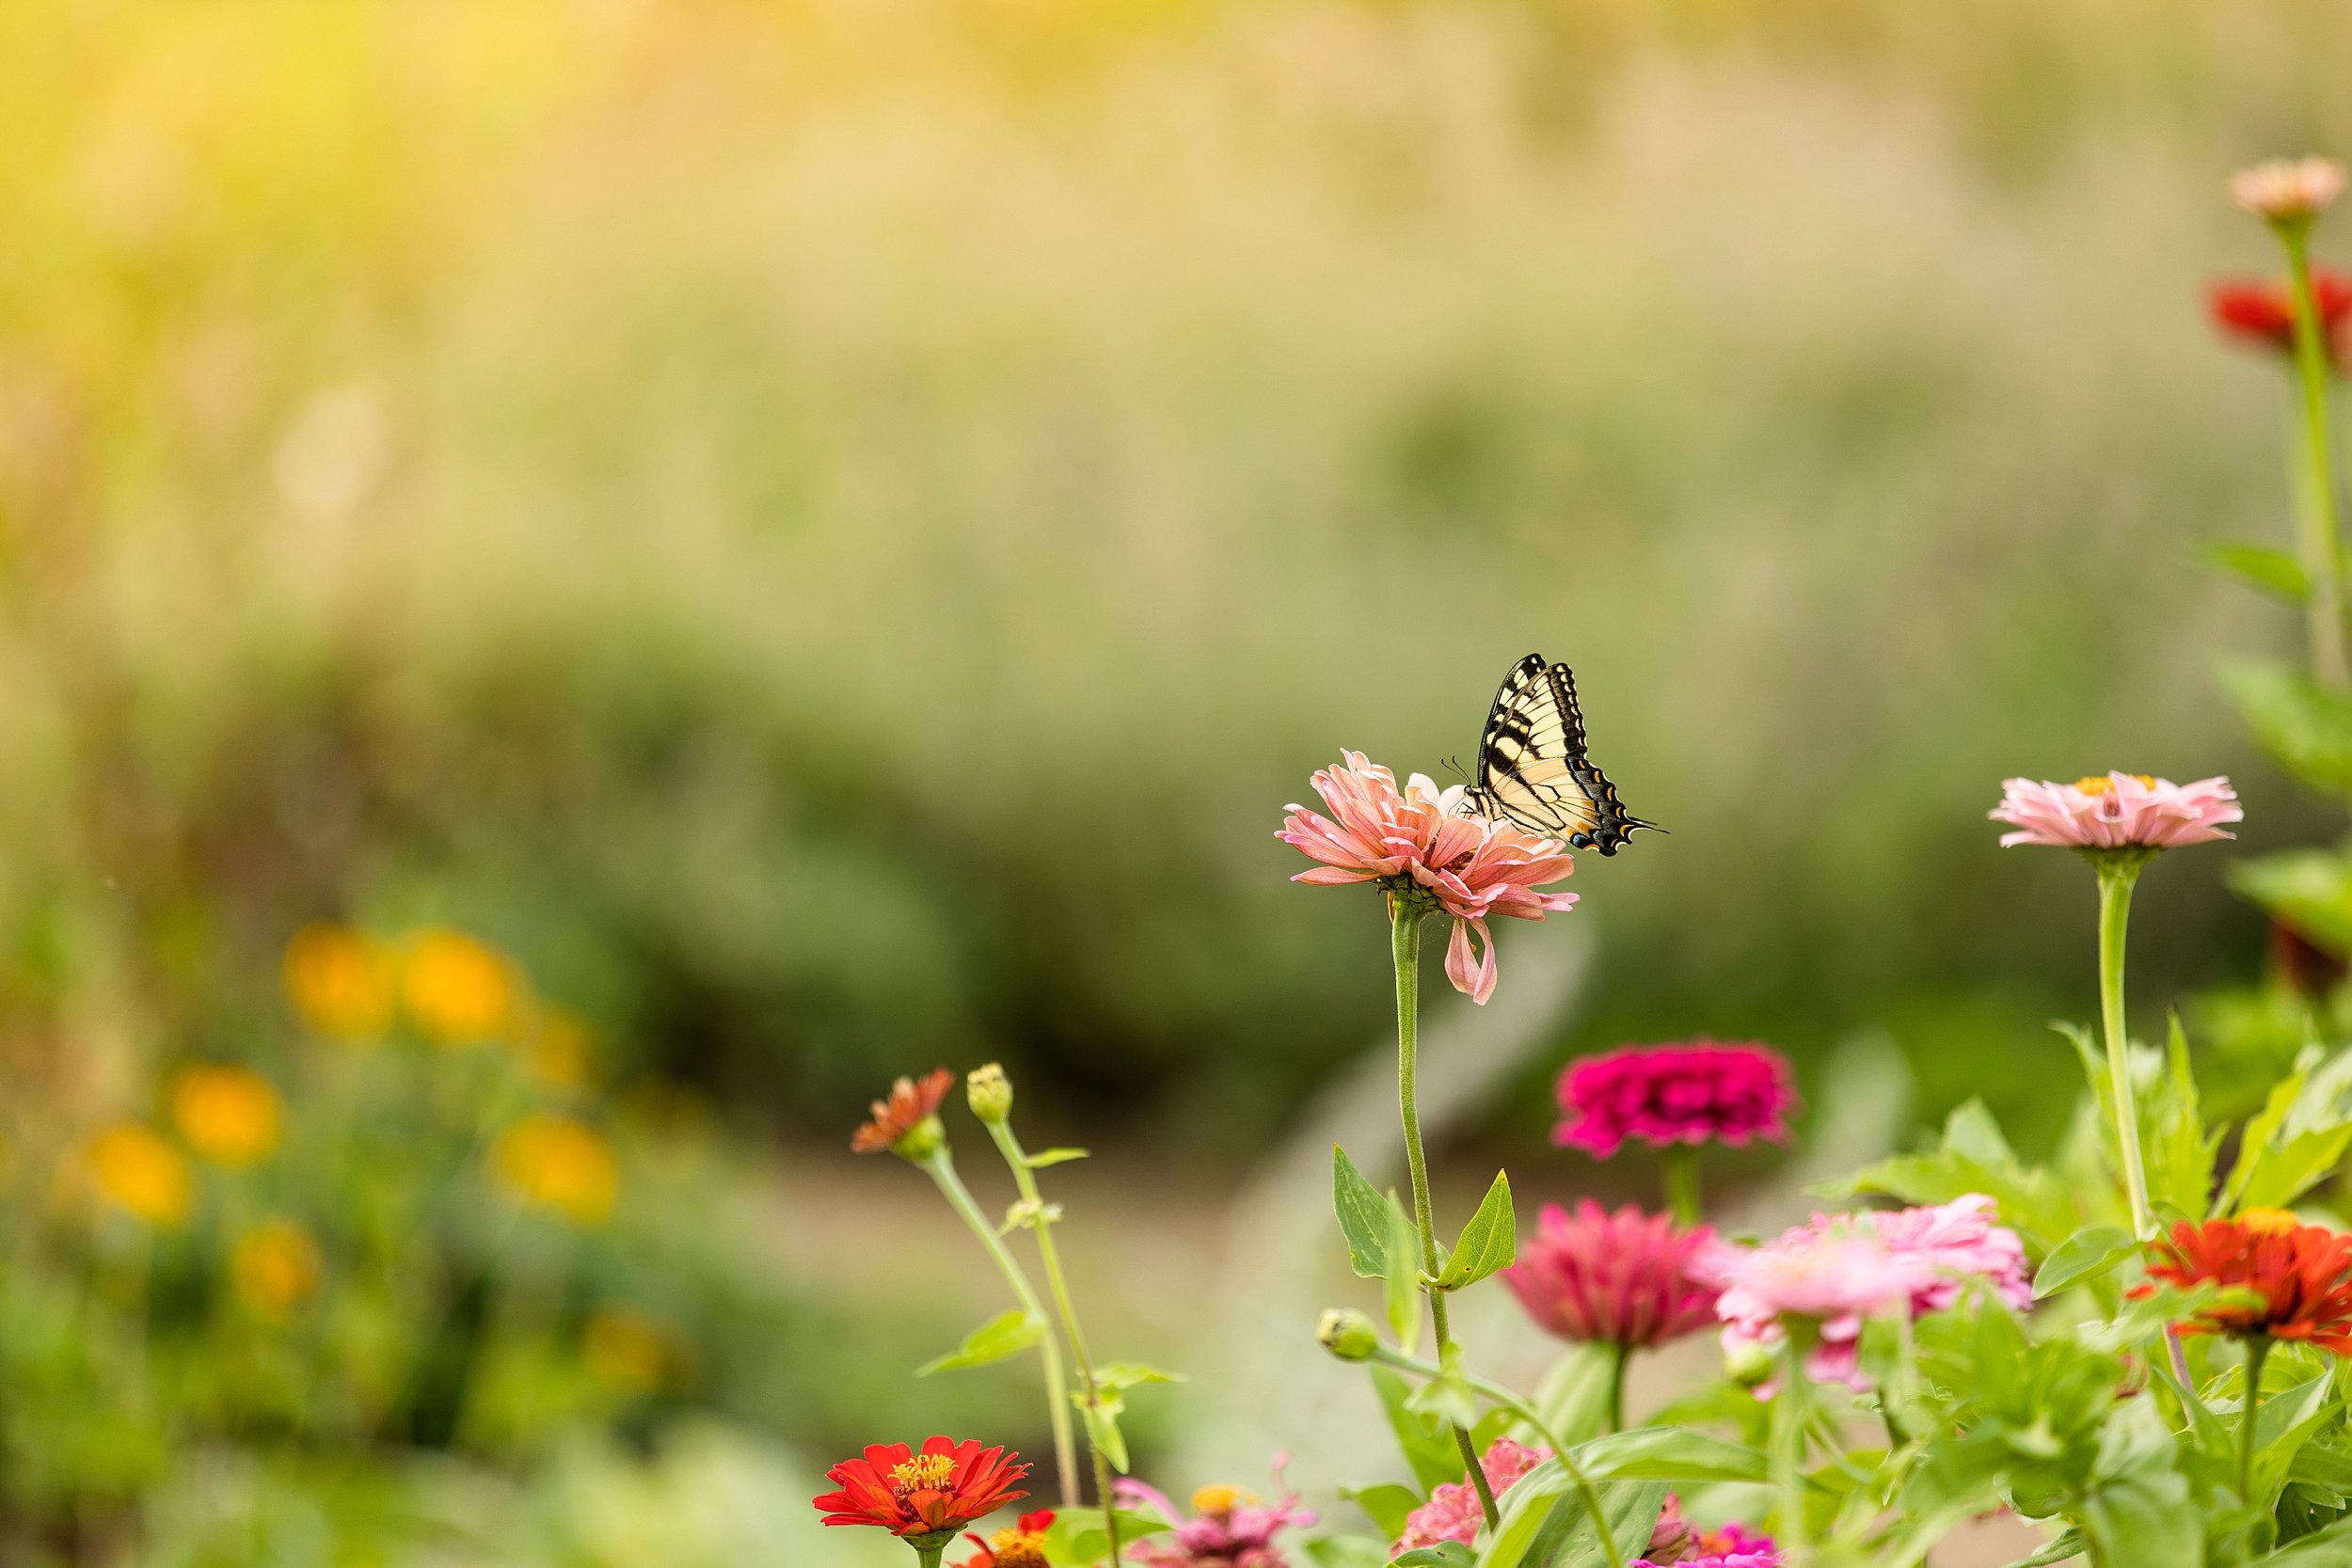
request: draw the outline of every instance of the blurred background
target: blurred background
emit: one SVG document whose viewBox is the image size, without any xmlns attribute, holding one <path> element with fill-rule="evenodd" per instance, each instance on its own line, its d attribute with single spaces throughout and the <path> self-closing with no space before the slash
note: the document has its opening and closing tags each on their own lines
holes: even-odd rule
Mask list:
<svg viewBox="0 0 2352 1568">
<path fill-rule="evenodd" d="M 1576 1052 L 1705 1032 L 1776 1042 L 1865 1153 L 1981 1093 L 2028 1148 L 2055 1137 L 2074 1064 L 2044 1021 L 2090 1011 L 2090 885 L 2070 859 L 1994 848 L 1998 780 L 2122 768 L 2238 779 L 2249 850 L 2340 832 L 2256 753 L 2210 676 L 2217 653 L 2293 649 L 2290 616 L 2197 568 L 2205 539 L 2286 540 L 2279 367 L 2217 342 L 2199 297 L 2210 275 L 2271 269 L 2268 238 L 2221 198 L 2226 171 L 2261 154 L 2352 146 L 2352 15 L 2319 0 L 2220 8 L 2185 0 L 19 0 L 0 26 L 0 1005 L 11 1280 L 0 1311 L 11 1551 L 28 1562 L 533 1562 L 884 1560 L 812 1528 L 807 1483 L 857 1443 L 984 1428 L 1038 1448 L 1025 1369 L 907 1377 L 997 1304 L 982 1259 L 914 1172 L 848 1154 L 847 1134 L 895 1073 L 1004 1061 L 1031 1142 L 1099 1148 L 1059 1182 L 1104 1331 L 1196 1374 L 1138 1428 L 1146 1465 L 1263 1474 L 1236 1367 L 1306 1328 L 1252 1284 L 1271 1197 L 1337 1125 L 1375 1138 L 1389 995 L 1376 900 L 1291 886 L 1279 811 L 1345 745 L 1408 770 L 1470 757 L 1495 683 L 1528 650 L 1576 665 L 1597 758 L 1664 835 L 1579 864 L 1573 915 L 1505 933 L 1495 1020 L 1439 994 L 1433 1022 L 1463 1039 L 1447 1148 L 1545 1197 L 1645 1181 L 1548 1148 L 1548 1073 Z M 2260 974 L 2265 923 L 2222 887 L 2233 847 L 2166 862 L 2143 884 L 2133 966 L 2144 1022 L 2199 989 Z"/>
</svg>

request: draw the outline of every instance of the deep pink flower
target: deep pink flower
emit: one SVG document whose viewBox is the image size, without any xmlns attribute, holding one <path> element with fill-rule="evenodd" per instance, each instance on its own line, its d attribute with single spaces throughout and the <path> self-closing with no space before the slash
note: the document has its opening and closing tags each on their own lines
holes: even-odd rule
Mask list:
<svg viewBox="0 0 2352 1568">
<path fill-rule="evenodd" d="M 2149 776 L 2112 772 L 2065 784 L 2014 778 L 2004 781 L 2004 800 L 1988 816 L 2019 830 L 2000 836 L 2001 847 L 2031 845 L 2089 850 L 2168 848 L 2233 837 L 2221 825 L 2241 821 L 2244 816 L 2227 778 L 2217 776 L 2182 784 Z"/>
<path fill-rule="evenodd" d="M 1719 1568 L 1727 1561 L 1734 1568 L 1749 1568 L 1749 1560 L 1763 1563 L 1766 1568 L 1777 1568 L 1781 1561 L 1773 1539 L 1734 1522 L 1715 1531 L 1695 1529 L 1681 1514 L 1678 1496 L 1669 1493 L 1641 1560 L 1628 1568 Z"/>
<path fill-rule="evenodd" d="M 1301 1506 L 1295 1493 L 1269 1506 L 1230 1485 L 1206 1486 L 1194 1494 L 1192 1516 L 1185 1518 L 1164 1494 L 1138 1480 L 1121 1479 L 1114 1488 L 1123 1508 L 1152 1508 L 1173 1528 L 1169 1535 L 1146 1538 L 1128 1547 L 1128 1556 L 1142 1568 L 1288 1568 L 1287 1560 L 1273 1540 L 1283 1529 L 1312 1525 L 1319 1515 Z M 1277 1454 L 1273 1468 L 1278 1486 L 1288 1456 Z"/>
<path fill-rule="evenodd" d="M 1780 1344 L 1785 1313 L 1820 1320 L 1821 1338 L 1806 1362 L 1808 1376 L 1865 1388 L 1856 1355 L 1864 1320 L 1904 1305 L 1913 1318 L 1949 1307 L 1972 1281 L 1983 1283 L 2013 1308 L 2025 1308 L 2032 1299 L 2022 1243 L 2014 1231 L 1994 1223 L 1995 1204 L 1988 1196 L 1971 1194 L 1940 1206 L 1836 1215 L 1820 1214 L 1761 1247 L 1744 1249 L 1718 1244 L 1694 1264 L 1699 1275 L 1723 1288 L 1717 1306 L 1726 1349 L 1734 1353 Z"/>
<path fill-rule="evenodd" d="M 1667 1560 L 1637 1560 L 1628 1568 L 1784 1568 L 1787 1559 L 1776 1550 L 1759 1550 L 1704 1555 L 1700 1557 Z"/>
<path fill-rule="evenodd" d="M 1558 1080 L 1557 1094 L 1564 1117 L 1551 1136 L 1556 1145 L 1581 1147 L 1598 1158 L 1610 1158 L 1629 1137 L 1658 1147 L 1720 1142 L 1738 1146 L 1758 1137 L 1780 1142 L 1788 1134 L 1785 1117 L 1798 1102 L 1788 1060 L 1759 1043 L 1724 1044 L 1701 1037 L 1687 1044 L 1630 1047 L 1571 1063 Z"/>
<path fill-rule="evenodd" d="M 1537 921 L 1574 905 L 1578 895 L 1534 891 L 1572 873 L 1573 860 L 1558 841 L 1535 837 L 1513 824 L 1469 813 L 1464 785 L 1440 790 L 1428 777 L 1415 773 L 1401 792 L 1391 770 L 1357 752 L 1344 751 L 1343 765 L 1313 773 L 1311 784 L 1333 815 L 1329 818 L 1294 803 L 1278 836 L 1323 864 L 1291 879 L 1314 884 L 1377 882 L 1392 901 L 1401 894 L 1428 898 L 1454 919 L 1445 969 L 1452 983 L 1482 1005 L 1492 994 L 1498 972 L 1486 918 L 1499 915 Z"/>
<path fill-rule="evenodd" d="M 1632 1204 L 1611 1213 L 1590 1199 L 1582 1199 L 1572 1216 L 1556 1204 L 1544 1207 L 1534 1234 L 1518 1248 L 1518 1260 L 1501 1275 L 1537 1323 L 1555 1336 L 1575 1342 L 1601 1341 L 1631 1349 L 1650 1348 L 1714 1323 L 1716 1290 L 1691 1277 L 1693 1260 L 1714 1243 L 1711 1227 L 1677 1230 L 1672 1214 L 1647 1215 Z"/>
<path fill-rule="evenodd" d="M 1408 1514 L 1404 1532 L 1392 1547 L 1391 1556 L 1419 1547 L 1434 1546 L 1447 1540 L 1471 1544 L 1485 1521 L 1478 1496 L 1466 1472 L 1463 1481 L 1437 1485 L 1427 1502 Z M 1511 1486 L 1553 1454 L 1547 1447 L 1525 1447 L 1507 1437 L 1498 1438 L 1484 1453 L 1479 1465 L 1498 1499 Z"/>
</svg>

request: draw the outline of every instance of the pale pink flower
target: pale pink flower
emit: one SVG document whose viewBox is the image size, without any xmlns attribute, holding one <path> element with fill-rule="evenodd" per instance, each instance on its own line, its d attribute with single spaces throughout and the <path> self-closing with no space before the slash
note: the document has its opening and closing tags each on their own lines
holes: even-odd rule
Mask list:
<svg viewBox="0 0 2352 1568">
<path fill-rule="evenodd" d="M 1376 882 L 1392 901 L 1400 895 L 1427 899 L 1454 919 L 1445 967 L 1451 983 L 1482 1004 L 1492 994 L 1498 973 L 1487 917 L 1502 916 L 1539 921 L 1548 913 L 1570 909 L 1578 895 L 1534 891 L 1571 874 L 1574 863 L 1562 844 L 1528 833 L 1515 825 L 1468 813 L 1464 785 L 1441 790 L 1425 775 L 1414 774 L 1401 792 L 1392 772 L 1358 752 L 1344 751 L 1343 764 L 1312 774 L 1311 784 L 1332 814 L 1330 818 L 1294 803 L 1278 836 L 1322 864 L 1291 879 L 1316 884 Z"/>
<path fill-rule="evenodd" d="M 2274 223 L 2307 221 L 2330 205 L 2346 188 L 2346 169 L 2343 164 L 2322 156 L 2306 156 L 2298 159 L 2272 158 L 2233 173 L 2228 183 L 2233 203 Z"/>
<path fill-rule="evenodd" d="M 1780 1344 L 1784 1314 L 1817 1319 L 1820 1337 L 1805 1367 L 1812 1379 L 1866 1387 L 1856 1358 L 1863 1323 L 1902 1306 L 1913 1318 L 1949 1307 L 1971 1282 L 1981 1283 L 2010 1307 L 2024 1309 L 2032 1300 L 2022 1242 L 2014 1231 L 1994 1223 L 1995 1204 L 1988 1196 L 1971 1194 L 1945 1205 L 1840 1215 L 1819 1214 L 1762 1247 L 1745 1249 L 1718 1245 L 1698 1262 L 1697 1273 L 1723 1287 L 1717 1306 L 1726 1350 L 1735 1354 Z"/>
<path fill-rule="evenodd" d="M 2169 848 L 2233 837 L 2221 825 L 2241 821 L 2244 816 L 2227 778 L 2217 776 L 2182 784 L 2148 776 L 2113 772 L 2066 784 L 2015 778 L 2005 781 L 2003 800 L 1988 816 L 2019 830 L 2000 836 L 2001 847 L 2033 845 L 2091 851 Z"/>
<path fill-rule="evenodd" d="M 1573 1062 L 1559 1077 L 1555 1093 L 1565 1117 L 1551 1135 L 1555 1145 L 1580 1147 L 1598 1158 L 1610 1158 L 1628 1138 L 1656 1147 L 1722 1143 L 1737 1147 L 1757 1137 L 1779 1143 L 1788 1136 L 1786 1117 L 1798 1101 L 1788 1061 L 1758 1043 L 1720 1043 L 1702 1037 L 1688 1043 L 1625 1048 Z"/>
<path fill-rule="evenodd" d="M 1691 1276 L 1694 1260 L 1715 1243 L 1711 1227 L 1678 1230 L 1671 1214 L 1647 1215 L 1631 1204 L 1611 1213 L 1590 1199 L 1580 1200 L 1573 1216 L 1555 1204 L 1542 1210 L 1536 1232 L 1518 1248 L 1518 1261 L 1501 1274 L 1539 1326 L 1567 1341 L 1610 1343 L 1629 1349 L 1648 1348 L 1691 1334 L 1715 1322 L 1715 1290 Z"/>
<path fill-rule="evenodd" d="M 1466 1473 L 1462 1482 L 1439 1484 L 1433 1490 L 1429 1500 L 1407 1515 L 1405 1530 L 1391 1549 L 1392 1556 L 1419 1547 L 1433 1546 L 1449 1540 L 1469 1544 L 1473 1542 L 1484 1521 L 1480 1500 Z M 1499 1500 L 1507 1489 L 1553 1454 L 1546 1446 L 1525 1447 L 1507 1437 L 1498 1438 L 1482 1458 L 1479 1466 Z"/>
<path fill-rule="evenodd" d="M 1129 1557 L 1143 1568 L 1288 1568 L 1287 1560 L 1274 1540 L 1283 1530 L 1313 1525 L 1319 1516 L 1290 1492 L 1270 1505 L 1228 1485 L 1206 1486 L 1194 1494 L 1192 1516 L 1184 1517 L 1163 1493 L 1142 1481 L 1122 1477 L 1114 1489 L 1122 1509 L 1136 1510 L 1147 1507 L 1158 1513 L 1172 1528 L 1168 1534 L 1146 1538 L 1129 1546 Z M 1287 1455 L 1277 1454 L 1272 1467 L 1279 1487 Z"/>
</svg>

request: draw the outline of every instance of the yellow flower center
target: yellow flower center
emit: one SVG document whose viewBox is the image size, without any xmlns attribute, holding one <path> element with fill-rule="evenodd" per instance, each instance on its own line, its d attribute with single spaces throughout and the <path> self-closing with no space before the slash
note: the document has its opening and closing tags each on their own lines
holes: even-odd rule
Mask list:
<svg viewBox="0 0 2352 1568">
<path fill-rule="evenodd" d="M 2259 1207 L 2247 1210 L 2239 1217 L 2240 1224 L 2252 1234 L 2266 1236 L 2279 1236 L 2290 1234 L 2300 1227 L 2301 1222 L 2295 1213 L 2277 1208 Z"/>
<path fill-rule="evenodd" d="M 994 1531 L 988 1542 L 994 1560 L 994 1568 L 1048 1568 L 1048 1560 L 1042 1550 L 1043 1533 L 1009 1528 Z"/>
<path fill-rule="evenodd" d="M 1195 1513 L 1218 1515 L 1229 1514 L 1243 1498 L 1243 1494 L 1236 1488 L 1229 1484 L 1218 1483 L 1205 1486 L 1196 1491 L 1191 1499 L 1191 1507 Z"/>
<path fill-rule="evenodd" d="M 894 1466 L 890 1474 L 894 1493 L 901 1498 L 917 1490 L 940 1490 L 945 1488 L 953 1475 L 955 1462 L 952 1456 L 945 1454 L 925 1454 L 915 1456 Z"/>
<path fill-rule="evenodd" d="M 2076 781 L 2075 787 L 2083 793 L 2097 796 L 2110 795 L 2114 789 L 2112 778 L 2105 775 L 2095 776 L 2087 776 Z M 2144 787 L 2153 789 L 2155 782 L 2153 776 L 2141 774 L 2127 775 L 2136 780 Z"/>
</svg>

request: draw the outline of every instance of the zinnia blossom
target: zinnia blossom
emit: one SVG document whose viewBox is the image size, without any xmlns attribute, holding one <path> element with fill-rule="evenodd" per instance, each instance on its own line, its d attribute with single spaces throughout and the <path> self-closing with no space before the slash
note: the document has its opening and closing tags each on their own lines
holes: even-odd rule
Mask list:
<svg viewBox="0 0 2352 1568">
<path fill-rule="evenodd" d="M 1471 1544 L 1485 1522 L 1479 1497 L 1466 1471 L 1464 1481 L 1434 1487 L 1428 1501 L 1408 1514 L 1403 1534 L 1392 1546 L 1392 1556 L 1419 1547 L 1435 1546 L 1445 1541 Z M 1550 1449 L 1542 1446 L 1527 1447 L 1504 1436 L 1496 1440 L 1481 1458 L 1480 1467 L 1497 1498 L 1553 1454 Z"/>
<path fill-rule="evenodd" d="M 1392 772 L 1358 752 L 1344 752 L 1342 765 L 1313 773 L 1311 785 L 1333 815 L 1329 818 L 1294 803 L 1278 836 L 1322 864 L 1291 879 L 1312 884 L 1378 883 L 1392 904 L 1401 897 L 1432 903 L 1454 919 L 1445 965 L 1450 982 L 1483 1005 L 1493 991 L 1498 973 L 1487 920 L 1491 915 L 1534 920 L 1572 908 L 1578 895 L 1534 891 L 1572 873 L 1573 859 L 1559 842 L 1535 836 L 1513 824 L 1469 813 L 1464 785 L 1440 790 L 1429 777 L 1414 773 L 1401 792 Z"/>
<path fill-rule="evenodd" d="M 234 1167 L 249 1165 L 267 1156 L 278 1143 L 281 1107 L 277 1091 L 266 1078 L 242 1066 L 200 1063 L 182 1068 L 171 1080 L 169 1101 L 173 1124 L 195 1152 L 216 1164 Z"/>
<path fill-rule="evenodd" d="M 2340 1355 L 2352 1354 L 2352 1236 L 2302 1223 L 2294 1214 L 2276 1209 L 2252 1209 L 2234 1219 L 2209 1220 L 2200 1227 L 2183 1221 L 2153 1243 L 2149 1277 L 2185 1287 L 2206 1284 L 2245 1289 L 2260 1293 L 2260 1303 L 2217 1305 L 2201 1309 L 2183 1330 L 2304 1340 Z"/>
<path fill-rule="evenodd" d="M 1778 1565 L 1775 1540 L 1735 1521 L 1714 1530 L 1702 1530 L 1691 1525 L 1682 1515 L 1678 1496 L 1669 1492 L 1642 1559 L 1628 1568 L 1701 1568 L 1731 1560 L 1738 1568 L 1738 1558 L 1760 1554 L 1768 1564 Z"/>
<path fill-rule="evenodd" d="M 976 1534 L 967 1535 L 980 1549 L 965 1560 L 959 1568 L 1049 1568 L 1042 1543 L 1057 1515 L 1051 1510 L 1021 1514 L 1015 1527 L 997 1530 L 985 1540 Z"/>
<path fill-rule="evenodd" d="M 2228 279 L 2211 284 L 2207 295 L 2209 315 L 2217 325 L 2236 338 L 2290 354 L 2296 347 L 2296 315 L 2292 289 L 2286 282 L 2256 279 Z M 2345 368 L 2348 349 L 2346 324 L 2352 322 L 2352 277 L 2314 267 L 2312 280 L 2323 347 L 2330 362 L 2340 372 Z"/>
<path fill-rule="evenodd" d="M 99 1193 L 118 1207 L 151 1226 L 176 1227 L 187 1217 L 193 1198 L 193 1179 L 186 1160 L 167 1139 L 143 1124 L 124 1123 L 104 1131 L 90 1143 L 86 1155 L 88 1172 Z"/>
<path fill-rule="evenodd" d="M 1551 1135 L 1555 1145 L 1581 1147 L 1597 1158 L 1609 1158 L 1629 1138 L 1657 1147 L 1723 1143 L 1738 1147 L 1756 1138 L 1783 1142 L 1789 1132 L 1785 1118 L 1798 1101 L 1788 1060 L 1758 1043 L 1724 1044 L 1701 1037 L 1686 1044 L 1631 1047 L 1572 1063 L 1558 1079 L 1557 1097 L 1565 1117 Z"/>
<path fill-rule="evenodd" d="M 2273 223 L 2308 221 L 2339 198 L 2346 185 L 2345 166 L 2326 157 L 2306 156 L 2298 159 L 2272 158 L 2235 172 L 2230 179 L 2228 190 L 2234 204 Z"/>
<path fill-rule="evenodd" d="M 574 1223 L 596 1225 L 609 1216 L 618 1197 L 621 1178 L 618 1161 L 610 1144 L 593 1128 L 572 1117 L 536 1112 L 521 1118 L 500 1132 L 490 1150 L 490 1168 L 502 1185 L 523 1201 L 554 1211 Z"/>
<path fill-rule="evenodd" d="M 1544 1207 L 1534 1235 L 1520 1245 L 1516 1262 L 1501 1274 L 1537 1324 L 1563 1339 L 1645 1350 L 1714 1323 L 1717 1290 L 1692 1277 L 1693 1261 L 1715 1243 L 1711 1227 L 1678 1230 L 1671 1214 L 1649 1215 L 1629 1203 L 1612 1213 L 1586 1198 L 1579 1202 L 1573 1216 L 1556 1204 Z"/>
<path fill-rule="evenodd" d="M 2112 772 L 2066 784 L 2015 778 L 2004 781 L 2004 797 L 1988 816 L 2018 830 L 2000 836 L 2002 847 L 2028 845 L 2073 848 L 2083 851 L 2128 850 L 2152 851 L 2234 837 L 2222 827 L 2244 818 L 2228 778 L 2217 776 L 2180 784 L 2150 776 Z"/>
<path fill-rule="evenodd" d="M 946 1537 L 1006 1504 L 1028 1496 L 1015 1486 L 1029 1473 L 1029 1466 L 1001 1447 L 985 1448 L 977 1440 L 956 1441 L 941 1434 L 927 1439 L 918 1454 L 903 1444 L 868 1446 L 862 1457 L 844 1461 L 827 1473 L 839 1489 L 812 1499 L 827 1526 L 879 1526 L 902 1538 Z"/>
<path fill-rule="evenodd" d="M 916 1081 L 903 1076 L 896 1080 L 886 1099 L 870 1102 L 871 1118 L 853 1134 L 851 1148 L 865 1154 L 887 1149 L 908 1153 L 908 1157 L 920 1158 L 929 1149 L 900 1150 L 900 1147 L 934 1117 L 955 1082 L 955 1073 L 943 1066 Z"/>
<path fill-rule="evenodd" d="M 1319 1515 L 1300 1505 L 1296 1494 L 1285 1494 L 1277 1503 L 1265 1504 L 1228 1484 L 1201 1487 L 1192 1497 L 1192 1517 L 1184 1518 L 1166 1496 L 1144 1482 L 1125 1479 L 1117 1483 L 1116 1492 L 1127 1507 L 1148 1506 L 1173 1527 L 1169 1535 L 1137 1541 L 1127 1553 L 1142 1568 L 1288 1568 L 1287 1559 L 1273 1542 L 1283 1529 L 1313 1524 Z M 1278 1455 L 1273 1466 L 1278 1485 L 1288 1456 Z"/>
<path fill-rule="evenodd" d="M 513 1022 L 520 990 L 512 964 L 501 952 L 459 930 L 436 927 L 411 934 L 400 973 L 401 999 L 409 1018 L 425 1037 L 445 1043 L 469 1043 L 503 1034 Z"/>
<path fill-rule="evenodd" d="M 1862 1326 L 1867 1318 L 1903 1307 L 1913 1318 L 1950 1307 L 1972 1282 L 1983 1284 L 2013 1308 L 2028 1307 L 2032 1299 L 2022 1241 L 2012 1229 L 1994 1224 L 1994 1200 L 1973 1193 L 1940 1206 L 1842 1215 L 1815 1214 L 1806 1225 L 1788 1229 L 1775 1242 L 1752 1250 L 1718 1245 L 1697 1262 L 1698 1273 L 1723 1288 L 1717 1306 L 1726 1349 L 1733 1354 L 1781 1343 L 1783 1316 L 1792 1314 L 1820 1321 L 1820 1338 L 1806 1364 L 1809 1377 L 1865 1388 L 1856 1359 Z"/>
<path fill-rule="evenodd" d="M 1638 1560 L 1628 1568 L 1784 1568 L 1787 1559 L 1775 1549 L 1708 1553 L 1698 1557 L 1668 1560 Z"/>
</svg>

